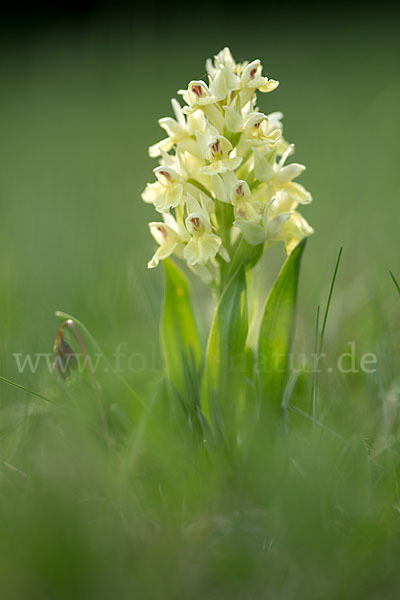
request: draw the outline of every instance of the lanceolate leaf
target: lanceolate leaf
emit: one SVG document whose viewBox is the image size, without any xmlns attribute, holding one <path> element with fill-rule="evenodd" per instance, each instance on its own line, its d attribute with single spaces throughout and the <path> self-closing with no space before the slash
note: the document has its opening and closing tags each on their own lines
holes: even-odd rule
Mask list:
<svg viewBox="0 0 400 600">
<path fill-rule="evenodd" d="M 261 256 L 263 251 L 263 244 L 258 244 L 257 246 L 253 246 L 247 243 L 242 236 L 236 248 L 231 262 L 227 264 L 223 270 L 222 275 L 223 283 L 229 282 L 230 279 L 240 266 L 241 265 L 245 266 L 246 270 L 252 267 L 257 263 Z"/>
<path fill-rule="evenodd" d="M 267 299 L 260 329 L 258 351 L 259 349 L 258 365 L 263 403 L 267 402 L 269 406 L 277 409 L 281 406 L 285 385 L 287 380 L 289 357 L 295 322 L 295 311 L 300 267 L 302 254 L 307 240 L 303 240 L 295 249 L 286 261 Z"/>
<path fill-rule="evenodd" d="M 246 281 L 244 269 L 242 265 L 231 279 L 221 297 L 214 316 L 208 341 L 204 385 L 204 413 L 221 429 L 226 420 L 234 417 L 240 402 L 241 386 L 246 370 L 245 344 L 248 327 Z"/>
<path fill-rule="evenodd" d="M 198 332 L 191 304 L 188 281 L 185 275 L 170 259 L 163 260 L 165 275 L 165 289 L 164 308 L 161 323 L 161 341 L 167 375 L 170 381 L 179 394 L 186 397 L 187 368 L 199 369 L 202 355 Z"/>
</svg>

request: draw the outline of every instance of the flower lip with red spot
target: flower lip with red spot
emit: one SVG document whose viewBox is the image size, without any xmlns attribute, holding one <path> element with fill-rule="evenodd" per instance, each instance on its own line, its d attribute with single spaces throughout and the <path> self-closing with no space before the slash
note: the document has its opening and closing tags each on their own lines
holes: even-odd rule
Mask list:
<svg viewBox="0 0 400 600">
<path fill-rule="evenodd" d="M 161 233 L 165 241 L 166 240 L 168 239 L 168 233 L 165 227 L 166 226 L 160 225 L 158 227 L 157 225 L 157 230 Z"/>
<path fill-rule="evenodd" d="M 164 185 L 169 185 L 174 184 L 182 180 L 178 173 L 169 167 L 163 166 L 158 166 L 153 171 L 157 178 L 160 183 Z"/>
<path fill-rule="evenodd" d="M 201 98 L 204 94 L 202 87 L 199 85 L 193 84 L 191 87 L 192 90 L 197 97 Z"/>
<path fill-rule="evenodd" d="M 208 141 L 206 158 L 212 162 L 226 159 L 232 149 L 232 145 L 229 140 L 222 136 L 215 136 Z"/>
<path fill-rule="evenodd" d="M 249 198 L 251 194 L 248 184 L 245 180 L 240 180 L 235 183 L 231 189 L 230 196 L 231 201 L 234 205 L 235 203 L 245 201 L 245 198 Z"/>
<path fill-rule="evenodd" d="M 260 75 L 261 71 L 261 64 L 259 59 L 256 59 L 247 65 L 244 69 L 242 76 L 242 82 L 245 83 L 250 81 L 254 81 L 254 79 Z"/>
<path fill-rule="evenodd" d="M 243 185 L 241 184 L 239 184 L 236 189 L 236 195 L 243 197 L 244 195 Z"/>
<path fill-rule="evenodd" d="M 268 124 L 268 118 L 265 114 L 257 112 L 252 112 L 248 117 L 245 124 L 245 132 L 250 133 L 253 129 L 259 132 L 262 125 L 264 123 Z"/>
<path fill-rule="evenodd" d="M 211 92 L 209 87 L 204 81 L 200 80 L 194 80 L 189 83 L 187 90 L 187 98 L 185 98 L 189 105 L 188 107 L 184 107 L 183 112 L 185 114 L 191 114 L 195 110 L 196 110 L 200 107 L 205 107 L 216 102 L 217 98 Z M 184 97 L 185 95 L 184 91 L 183 93 Z"/>
<path fill-rule="evenodd" d="M 206 209 L 192 196 L 188 193 L 187 199 L 187 203 L 188 215 L 185 221 L 186 228 L 189 234 L 196 237 L 202 236 L 206 232 L 211 231 L 211 226 L 209 222 L 209 218 Z"/>
<path fill-rule="evenodd" d="M 171 174 L 164 170 L 161 170 L 157 172 L 164 177 L 170 182 L 172 181 L 172 177 Z"/>
<path fill-rule="evenodd" d="M 210 96 L 210 92 L 208 87 L 206 83 L 201 80 L 196 80 L 189 83 L 188 90 L 192 96 L 192 100 L 196 103 L 196 100 L 204 100 L 208 96 Z"/>
<path fill-rule="evenodd" d="M 220 140 L 218 139 L 213 143 L 211 145 L 211 150 L 214 156 L 215 156 L 221 152 Z"/>
<path fill-rule="evenodd" d="M 156 241 L 160 246 L 164 246 L 172 243 L 176 243 L 181 240 L 181 236 L 178 232 L 176 222 L 172 217 L 168 217 L 171 223 L 170 225 L 166 223 L 162 222 L 153 222 L 149 223 L 150 232 Z"/>
<path fill-rule="evenodd" d="M 200 219 L 199 217 L 193 217 L 191 218 L 191 222 L 193 226 L 193 228 L 197 231 L 199 231 L 201 226 Z"/>
</svg>

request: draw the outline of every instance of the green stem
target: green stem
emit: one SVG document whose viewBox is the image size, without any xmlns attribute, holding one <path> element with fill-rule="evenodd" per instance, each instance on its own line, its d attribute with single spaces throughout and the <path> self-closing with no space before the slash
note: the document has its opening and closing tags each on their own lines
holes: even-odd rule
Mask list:
<svg viewBox="0 0 400 600">
<path fill-rule="evenodd" d="M 233 206 L 231 204 L 225 203 L 217 199 L 215 203 L 215 210 L 218 223 L 219 227 L 219 235 L 226 250 L 230 253 L 231 245 L 230 236 L 234 218 L 233 210 Z"/>
<path fill-rule="evenodd" d="M 195 179 L 189 178 L 186 182 L 196 187 L 202 192 L 209 197 L 212 198 L 212 196 L 210 192 L 198 181 Z"/>
</svg>

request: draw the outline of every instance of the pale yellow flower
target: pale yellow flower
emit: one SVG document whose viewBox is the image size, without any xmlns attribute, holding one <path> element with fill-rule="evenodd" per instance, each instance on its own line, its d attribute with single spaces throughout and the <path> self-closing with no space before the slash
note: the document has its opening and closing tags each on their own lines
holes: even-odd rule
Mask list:
<svg viewBox="0 0 400 600">
<path fill-rule="evenodd" d="M 212 229 L 209 216 L 204 206 L 199 204 L 197 200 L 192 196 L 189 193 L 187 199 L 188 213 L 189 213 L 185 221 L 186 228 L 191 237 L 183 252 L 184 257 L 190 266 L 199 265 L 205 265 L 208 261 L 216 256 L 220 249 L 222 244 L 221 240 L 216 234 L 212 233 Z"/>
<path fill-rule="evenodd" d="M 161 155 L 163 151 L 167 152 L 180 143 L 185 142 L 187 148 L 192 152 L 196 153 L 196 144 L 193 138 L 195 131 L 204 131 L 206 126 L 206 120 L 203 112 L 198 110 L 186 116 L 183 112 L 182 108 L 176 99 L 172 99 L 171 102 L 175 117 L 175 119 L 171 117 L 167 117 L 159 119 L 158 123 L 166 132 L 168 137 L 153 145 L 149 149 L 149 156 L 156 157 Z"/>
<path fill-rule="evenodd" d="M 209 58 L 206 62 L 206 69 L 210 79 L 214 78 L 219 68 L 224 67 L 229 68 L 234 74 L 237 70 L 237 65 L 230 52 L 229 48 L 226 47 L 214 56 L 214 62 Z"/>
<path fill-rule="evenodd" d="M 202 110 L 204 114 L 208 119 L 211 124 L 219 129 L 223 128 L 223 122 L 224 118 L 219 106 L 216 105 L 219 99 L 211 91 L 207 84 L 201 80 L 196 80 L 189 83 L 187 90 L 181 90 L 178 92 L 183 98 L 187 104 L 182 110 L 184 114 L 189 115 L 198 109 Z"/>
<path fill-rule="evenodd" d="M 254 91 L 258 90 L 265 93 L 275 90 L 278 86 L 279 82 L 262 75 L 262 66 L 260 60 L 257 59 L 244 66 L 241 73 L 241 105 L 245 106 L 250 99 Z"/>
<path fill-rule="evenodd" d="M 175 220 L 171 215 L 167 214 L 164 217 L 164 222 L 155 222 L 149 223 L 150 231 L 156 241 L 160 246 L 148 264 L 148 268 L 153 268 L 158 266 L 160 260 L 162 260 L 168 257 L 179 249 L 178 255 L 182 255 L 182 244 L 188 241 L 189 237 L 184 227 L 178 225 Z"/>
<path fill-rule="evenodd" d="M 175 208 L 181 203 L 183 191 L 182 178 L 171 168 L 164 166 L 160 166 L 153 170 L 158 180 L 157 182 L 147 185 L 142 195 L 143 200 L 147 203 L 152 203 L 158 212 L 166 212 L 171 208 Z"/>
<path fill-rule="evenodd" d="M 258 90 L 262 92 L 270 92 L 277 88 L 279 84 L 279 82 L 262 75 L 262 66 L 260 60 L 256 59 L 250 63 L 245 66 L 241 75 L 241 84 L 242 88 L 248 88 L 254 90 Z"/>
<path fill-rule="evenodd" d="M 278 128 L 271 129 L 269 118 L 261 112 L 251 112 L 244 123 L 244 136 L 243 138 L 249 146 L 267 146 L 270 148 L 276 145 L 281 137 L 281 130 Z"/>
<path fill-rule="evenodd" d="M 204 157 L 209 164 L 199 169 L 203 174 L 210 175 L 214 175 L 238 168 L 242 161 L 242 157 L 231 156 L 231 152 L 233 148 L 231 142 L 223 136 L 219 134 L 215 128 L 209 127 L 204 134 L 197 133 L 196 136 Z"/>
<path fill-rule="evenodd" d="M 312 199 L 310 193 L 306 191 L 304 187 L 292 181 L 304 172 L 305 166 L 298 163 L 285 164 L 287 158 L 294 151 L 294 146 L 290 145 L 282 155 L 279 161 L 271 164 L 268 155 L 261 152 L 255 152 L 254 159 L 254 172 L 257 179 L 268 184 L 271 198 L 277 191 L 284 189 L 301 203 L 306 204 L 310 203 Z"/>
<path fill-rule="evenodd" d="M 234 214 L 237 219 L 243 219 L 252 223 L 259 223 L 261 219 L 266 206 L 264 202 L 259 200 L 253 196 L 246 181 L 242 180 L 239 180 L 231 187 L 230 198 L 234 208 Z"/>
<path fill-rule="evenodd" d="M 285 224 L 281 233 L 281 238 L 285 245 L 285 250 L 287 254 L 291 254 L 291 253 L 301 240 L 313 234 L 314 230 L 299 212 L 295 211 L 291 216 L 291 217 Z"/>
<path fill-rule="evenodd" d="M 285 223 L 291 218 L 292 214 L 291 212 L 283 212 L 271 217 L 270 214 L 270 207 L 273 202 L 272 200 L 268 206 L 264 207 L 264 213 L 260 223 L 253 222 L 240 216 L 234 221 L 234 225 L 240 229 L 245 240 L 251 245 L 257 245 L 268 241 L 270 245 L 280 240 Z"/>
</svg>

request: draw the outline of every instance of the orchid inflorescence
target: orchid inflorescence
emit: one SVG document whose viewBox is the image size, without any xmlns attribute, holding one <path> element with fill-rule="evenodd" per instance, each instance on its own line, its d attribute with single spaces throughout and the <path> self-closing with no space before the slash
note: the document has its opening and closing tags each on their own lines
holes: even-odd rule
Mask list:
<svg viewBox="0 0 400 600">
<path fill-rule="evenodd" d="M 142 196 L 144 201 L 152 204 L 162 216 L 162 220 L 150 223 L 150 230 L 159 247 L 148 264 L 149 268 L 156 267 L 160 261 L 173 254 L 185 261 L 189 267 L 207 283 L 219 283 L 220 273 L 233 258 L 241 242 L 261 250 L 268 249 L 279 241 L 283 241 L 286 253 L 290 254 L 302 239 L 314 231 L 297 210 L 298 205 L 311 203 L 311 195 L 303 186 L 293 181 L 306 167 L 297 163 L 286 164 L 287 159 L 294 151 L 294 145 L 286 142 L 282 134 L 282 113 L 262 114 L 256 106 L 256 91 L 271 92 L 278 86 L 278 82 L 263 75 L 260 60 L 236 64 L 228 48 L 224 48 L 213 60 L 208 59 L 206 65 L 209 83 L 199 80 L 190 82 L 187 89 L 178 91 L 186 104 L 183 108 L 176 99 L 171 99 L 175 117 L 160 118 L 159 123 L 168 136 L 149 148 L 150 157 L 160 157 L 160 165 L 153 170 L 158 181 L 147 184 Z"/>
</svg>

